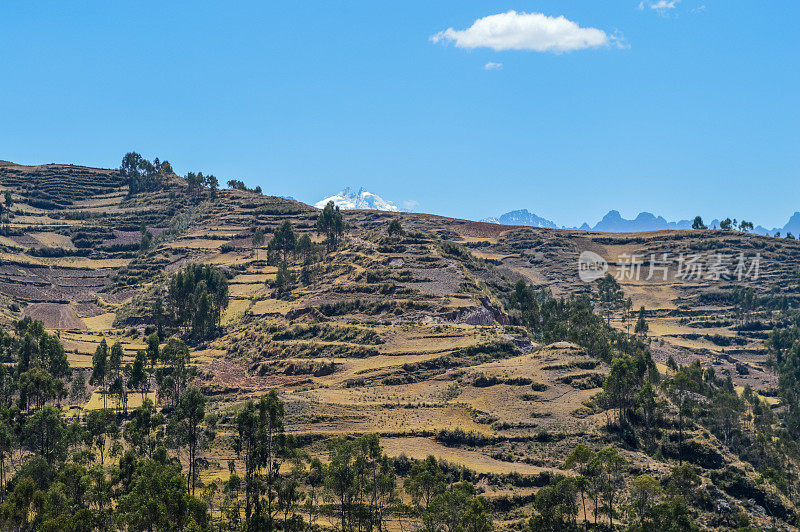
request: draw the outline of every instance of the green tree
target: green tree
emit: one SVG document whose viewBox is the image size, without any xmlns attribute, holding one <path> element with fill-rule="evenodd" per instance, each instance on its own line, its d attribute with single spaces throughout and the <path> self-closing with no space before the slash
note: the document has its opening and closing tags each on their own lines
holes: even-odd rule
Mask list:
<svg viewBox="0 0 800 532">
<path fill-rule="evenodd" d="M 537 296 L 534 291 L 525 280 L 521 279 L 515 283 L 513 292 L 510 299 L 510 305 L 514 308 L 519 309 L 521 323 L 525 326 L 532 329 L 536 329 L 540 328 L 542 320 L 541 310 Z"/>
<path fill-rule="evenodd" d="M 649 329 L 649 327 L 645 319 L 645 309 L 643 305 L 639 310 L 637 322 L 634 329 L 634 333 L 642 336 L 646 336 Z"/>
<path fill-rule="evenodd" d="M 552 479 L 549 485 L 543 487 L 537 492 L 534 502 L 534 508 L 538 513 L 538 517 L 531 520 L 531 529 L 536 530 L 560 531 L 564 529 L 575 529 L 578 510 L 576 499 L 577 493 L 576 480 L 572 478 L 561 478 Z"/>
<path fill-rule="evenodd" d="M 147 361 L 147 355 L 146 351 L 141 349 L 137 351 L 134 359 L 128 379 L 127 386 L 132 390 L 138 390 L 141 394 L 143 402 L 145 399 L 148 388 Z"/>
<path fill-rule="evenodd" d="M 396 500 L 396 484 L 395 475 L 390 462 L 382 450 L 377 436 L 368 434 L 351 441 L 341 438 L 337 438 L 329 443 L 329 464 L 325 481 L 326 488 L 337 503 L 342 530 L 384 530 L 385 508 Z"/>
<path fill-rule="evenodd" d="M 82 405 L 89 399 L 89 395 L 86 383 L 86 378 L 83 370 L 76 369 L 73 373 L 71 389 L 70 390 L 70 400 L 77 405 Z"/>
<path fill-rule="evenodd" d="M 245 465 L 245 519 L 250 527 L 261 527 L 271 531 L 275 528 L 275 518 L 279 509 L 277 504 L 278 490 L 283 480 L 281 473 L 281 465 L 294 455 L 294 440 L 285 434 L 283 425 L 284 415 L 284 404 L 279 398 L 275 390 L 271 390 L 257 405 L 252 400 L 246 402 L 236 419 L 237 437 L 234 442 L 234 449 L 243 460 Z M 261 498 L 263 493 L 265 500 Z"/>
<path fill-rule="evenodd" d="M 270 250 L 281 253 L 281 262 L 286 263 L 288 258 L 288 255 L 294 253 L 297 242 L 297 237 L 291 224 L 288 220 L 284 220 L 275 230 L 269 245 Z"/>
<path fill-rule="evenodd" d="M 141 406 L 134 410 L 131 421 L 124 426 L 123 435 L 126 441 L 137 451 L 140 456 L 152 457 L 156 444 L 160 439 L 157 437 L 165 422 L 165 416 L 157 412 L 153 403 L 149 398 L 146 398 Z"/>
<path fill-rule="evenodd" d="M 427 530 L 442 532 L 454 532 L 458 531 L 471 532 L 488 532 L 494 529 L 489 515 L 487 505 L 483 498 L 478 495 L 474 485 L 468 482 L 460 482 L 449 487 L 432 499 L 429 510 L 423 515 L 423 524 Z"/>
<path fill-rule="evenodd" d="M 344 229 L 343 219 L 339 207 L 335 205 L 333 201 L 329 201 L 320 214 L 317 220 L 317 232 L 325 235 L 326 241 L 326 248 L 329 253 L 335 251 L 338 247 L 339 239 L 343 233 Z"/>
<path fill-rule="evenodd" d="M 624 293 L 618 281 L 608 272 L 606 275 L 597 281 L 597 300 L 603 312 L 606 315 L 609 325 L 612 314 L 621 307 L 624 301 Z"/>
<path fill-rule="evenodd" d="M 295 254 L 300 257 L 303 264 L 309 264 L 312 260 L 314 253 L 314 245 L 309 235 L 305 234 L 297 240 L 297 243 L 295 249 Z"/>
<path fill-rule="evenodd" d="M 409 475 L 404 484 L 405 489 L 411 497 L 420 515 L 429 509 L 431 500 L 437 495 L 442 493 L 447 488 L 447 478 L 441 470 L 435 457 L 429 456 L 424 460 L 417 462 L 413 465 Z"/>
<path fill-rule="evenodd" d="M 123 157 L 120 169 L 120 173 L 127 181 L 129 189 L 129 194 L 133 195 L 154 190 L 162 186 L 164 174 L 157 169 L 155 165 L 135 152 L 129 152 Z M 165 162 L 165 166 L 170 168 L 169 163 Z M 164 166 L 161 167 L 163 172 Z"/>
<path fill-rule="evenodd" d="M 405 233 L 402 227 L 399 219 L 396 218 L 391 220 L 388 226 L 387 231 L 389 237 L 399 237 L 404 235 Z"/>
<path fill-rule="evenodd" d="M 162 338 L 164 335 L 163 331 L 166 319 L 163 301 L 161 297 L 156 297 L 153 303 L 152 308 L 152 317 L 153 321 L 156 326 L 156 330 L 157 338 Z"/>
<path fill-rule="evenodd" d="M 152 245 L 153 240 L 153 236 L 151 232 L 147 228 L 147 226 L 143 223 L 140 229 L 140 250 L 145 251 L 149 249 Z"/>
<path fill-rule="evenodd" d="M 205 530 L 209 525 L 208 509 L 205 503 L 187 494 L 184 480 L 180 472 L 180 465 L 159 460 L 145 459 L 135 467 L 130 490 L 120 497 L 118 510 L 121 523 L 135 531 L 172 530 Z"/>
<path fill-rule="evenodd" d="M 316 516 L 319 508 L 318 499 L 321 493 L 321 489 L 324 485 L 325 478 L 326 474 L 324 465 L 319 458 L 312 458 L 309 464 L 309 469 L 306 481 L 309 487 L 309 490 L 305 505 L 305 509 L 309 516 L 309 525 L 312 530 L 314 529 Z"/>
<path fill-rule="evenodd" d="M 110 391 L 116 398 L 117 404 L 117 408 L 120 409 L 126 392 L 122 370 L 122 365 L 124 353 L 121 343 L 117 340 L 110 348 L 108 360 L 108 373 L 110 380 Z"/>
<path fill-rule="evenodd" d="M 567 469 L 574 469 L 579 475 L 576 481 L 576 487 L 580 492 L 584 518 L 585 527 L 588 527 L 588 518 L 586 510 L 585 495 L 588 485 L 588 478 L 591 473 L 591 467 L 596 453 L 580 442 L 565 461 L 562 468 Z"/>
<path fill-rule="evenodd" d="M 197 173 L 196 175 L 193 171 L 186 174 L 186 180 L 190 193 L 197 193 L 205 182 L 205 178 L 202 172 Z"/>
<path fill-rule="evenodd" d="M 5 420 L 0 419 L 0 502 L 5 500 L 7 465 L 12 456 L 16 444 L 15 435 L 12 429 Z"/>
<path fill-rule="evenodd" d="M 635 357 L 625 354 L 614 358 L 611 364 L 611 369 L 603 384 L 603 398 L 610 408 L 617 408 L 620 430 L 628 423 L 631 412 L 634 405 L 636 396 L 643 382 L 644 374 L 646 370 L 641 356 Z"/>
<path fill-rule="evenodd" d="M 274 295 L 275 299 L 282 299 L 288 296 L 291 292 L 292 287 L 294 283 L 294 274 L 289 268 L 287 262 L 281 262 L 279 265 L 275 280 L 273 286 L 275 290 Z"/>
<path fill-rule="evenodd" d="M 204 185 L 210 189 L 211 197 L 216 198 L 219 185 L 218 179 L 213 175 L 206 175 Z"/>
<path fill-rule="evenodd" d="M 186 388 L 187 384 L 195 374 L 195 368 L 189 364 L 190 360 L 189 350 L 185 343 L 179 339 L 171 338 L 161 351 L 161 359 L 165 364 L 156 370 L 156 380 L 159 385 L 159 395 L 168 400 L 174 408 Z"/>
<path fill-rule="evenodd" d="M 691 532 L 699 530 L 699 527 L 694 523 L 690 512 L 685 502 L 678 497 L 671 497 L 655 506 L 651 511 L 653 517 L 652 522 L 652 527 L 648 530 L 656 530 L 666 532 Z"/>
<path fill-rule="evenodd" d="M 651 436 L 650 432 L 654 425 L 660 410 L 660 404 L 657 398 L 656 391 L 651 381 L 647 379 L 639 391 L 636 398 L 636 410 L 640 418 L 644 421 L 646 438 Z"/>
<path fill-rule="evenodd" d="M 694 502 L 698 495 L 698 489 L 701 484 L 701 480 L 694 467 L 690 464 L 681 464 L 672 468 L 671 472 L 666 484 L 666 489 L 671 498 L 678 498 L 684 501 L 690 502 Z"/>
<path fill-rule="evenodd" d="M 108 346 L 104 337 L 94 352 L 92 363 L 92 373 L 90 379 L 90 384 L 97 386 L 100 386 L 103 397 L 103 401 L 104 409 L 107 408 L 106 397 L 106 381 L 108 377 Z"/>
<path fill-rule="evenodd" d="M 115 437 L 118 433 L 118 427 L 114 412 L 108 409 L 89 410 L 86 423 L 87 431 L 93 442 L 97 447 L 100 454 L 101 466 L 104 465 L 105 452 L 109 437 Z"/>
<path fill-rule="evenodd" d="M 663 493 L 660 483 L 649 475 L 644 474 L 635 478 L 630 484 L 629 512 L 632 518 L 637 520 L 641 531 L 647 530 L 647 522 L 651 515 L 652 509 L 658 502 Z"/>
<path fill-rule="evenodd" d="M 204 340 L 212 337 L 220 323 L 223 310 L 227 307 L 229 299 L 229 293 L 227 277 L 221 269 L 211 265 L 198 264 L 192 263 L 175 273 L 170 279 L 167 296 L 167 308 L 171 323 L 180 328 L 196 341 Z"/>
<path fill-rule="evenodd" d="M 216 435 L 216 416 L 206 413 L 206 398 L 196 387 L 189 387 L 180 397 L 176 408 L 169 425 L 169 433 L 178 447 L 186 449 L 188 461 L 187 492 L 194 496 L 196 486 L 203 460 L 202 453 L 214 439 Z"/>
<path fill-rule="evenodd" d="M 614 506 L 617 501 L 617 497 L 624 486 L 624 480 L 623 475 L 626 462 L 615 447 L 607 447 L 597 453 L 594 460 L 596 463 L 595 467 L 599 472 L 599 483 L 600 491 L 606 503 L 605 511 L 609 517 L 609 527 L 613 531 Z"/>
<path fill-rule="evenodd" d="M 54 406 L 49 405 L 38 410 L 25 419 L 21 439 L 23 444 L 26 449 L 43 457 L 48 464 L 52 466 L 57 462 L 62 462 L 66 457 L 68 447 L 75 442 L 70 436 L 71 431 L 62 418 L 60 410 Z"/>
<path fill-rule="evenodd" d="M 690 393 L 699 393 L 701 390 L 701 383 L 691 375 L 692 366 L 679 368 L 669 384 L 669 388 L 675 399 L 678 412 L 679 438 L 679 464 L 683 464 L 683 448 L 684 440 L 685 418 L 691 415 L 694 401 Z"/>
<path fill-rule="evenodd" d="M 265 233 L 262 227 L 258 227 L 253 230 L 252 243 L 254 252 L 257 260 L 258 260 L 258 249 L 264 244 L 265 240 Z"/>
<path fill-rule="evenodd" d="M 147 385 L 148 389 L 152 389 L 152 381 L 155 375 L 155 367 L 159 362 L 161 358 L 160 342 L 159 335 L 154 333 L 147 336 L 146 351 L 146 356 L 149 364 L 148 377 L 148 381 Z"/>
<path fill-rule="evenodd" d="M 696 216 L 692 224 L 692 229 L 697 230 L 703 230 L 707 229 L 707 228 L 703 222 L 702 217 L 700 216 Z"/>
</svg>

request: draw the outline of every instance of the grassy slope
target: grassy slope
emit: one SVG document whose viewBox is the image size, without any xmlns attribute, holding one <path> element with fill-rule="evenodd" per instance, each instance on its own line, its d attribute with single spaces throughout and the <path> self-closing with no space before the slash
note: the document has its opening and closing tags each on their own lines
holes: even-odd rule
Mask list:
<svg viewBox="0 0 800 532">
<path fill-rule="evenodd" d="M 501 226 L 419 214 L 391 214 L 365 211 L 347 212 L 348 238 L 342 250 L 324 263 L 314 284 L 294 290 L 289 300 L 276 300 L 264 282 L 273 279 L 276 269 L 254 258 L 249 239 L 256 224 L 269 232 L 287 218 L 301 232 L 313 232 L 317 210 L 294 201 L 225 189 L 213 200 L 206 194 L 190 195 L 182 180 L 175 178 L 166 191 L 130 197 L 115 171 L 60 165 L 24 167 L 0 163 L 0 188 L 11 190 L 15 201 L 9 234 L 0 240 L 0 295 L 4 322 L 28 313 L 60 331 L 73 365 L 87 367 L 102 336 L 120 338 L 129 357 L 144 344 L 141 330 L 147 321 L 147 304 L 169 274 L 190 261 L 211 262 L 232 270 L 231 303 L 224 317 L 225 335 L 193 351 L 203 385 L 225 413 L 245 399 L 277 386 L 288 404 L 290 430 L 314 434 L 377 432 L 389 437 L 388 452 L 416 456 L 430 453 L 484 473 L 553 471 L 578 441 L 603 444 L 605 415 L 585 407 L 607 370 L 571 347 L 530 345 L 503 327 L 502 291 L 520 277 L 562 295 L 589 289 L 576 276 L 577 253 L 591 249 L 613 262 L 619 254 L 715 252 L 761 254 L 763 278 L 752 286 L 765 295 L 775 290 L 797 299 L 800 243 L 721 231 L 652 233 L 620 235 Z M 763 339 L 738 335 L 743 345 L 719 346 L 708 338 L 737 337 L 730 320 L 710 324 L 730 309 L 706 303 L 730 285 L 705 281 L 690 283 L 671 280 L 622 283 L 628 296 L 648 310 L 656 362 L 664 363 L 670 355 L 683 363 L 695 358 L 732 375 L 737 384 L 768 390 L 775 387 L 775 377 L 766 367 Z M 458 428 L 485 435 L 489 441 L 455 450 L 433 440 L 437 430 Z M 422 235 L 396 243 L 384 236 L 390 218 L 399 216 L 406 231 Z M 668 466 L 638 452 L 628 452 L 629 459 L 643 470 L 663 470 Z M 135 249 L 143 223 L 157 238 L 157 246 L 144 254 Z M 502 383 L 483 388 L 473 385 L 478 376 L 494 377 Z M 699 432 L 692 437 L 726 454 L 719 443 Z M 223 470 L 229 443 L 222 438 L 216 451 Z M 460 254 L 442 247 L 444 239 L 473 252 Z M 42 248 L 63 248 L 67 256 L 43 256 Z M 509 484 L 489 485 L 489 493 L 507 493 Z M 298 328 L 319 322 L 323 325 L 313 334 Z M 736 370 L 737 362 L 748 365 L 747 376 Z M 320 374 L 320 368 L 333 363 L 332 374 Z M 539 385 L 535 392 L 525 378 Z"/>
</svg>

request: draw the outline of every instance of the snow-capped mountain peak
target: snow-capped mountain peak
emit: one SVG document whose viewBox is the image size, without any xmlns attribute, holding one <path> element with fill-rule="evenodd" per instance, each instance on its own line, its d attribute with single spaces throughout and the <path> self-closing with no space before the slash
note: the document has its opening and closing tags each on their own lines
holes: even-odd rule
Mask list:
<svg viewBox="0 0 800 532">
<path fill-rule="evenodd" d="M 550 228 L 557 228 L 554 222 L 530 212 L 526 209 L 521 209 L 506 213 L 498 217 L 486 218 L 480 221 L 508 225 L 516 225 L 537 227 Z"/>
<path fill-rule="evenodd" d="M 394 212 L 398 212 L 399 208 L 393 203 L 382 198 L 376 194 L 368 191 L 361 187 L 356 194 L 351 187 L 347 187 L 335 195 L 322 199 L 313 206 L 322 209 L 329 201 L 333 201 L 335 205 L 344 210 L 353 210 L 358 209 L 377 210 Z"/>
</svg>

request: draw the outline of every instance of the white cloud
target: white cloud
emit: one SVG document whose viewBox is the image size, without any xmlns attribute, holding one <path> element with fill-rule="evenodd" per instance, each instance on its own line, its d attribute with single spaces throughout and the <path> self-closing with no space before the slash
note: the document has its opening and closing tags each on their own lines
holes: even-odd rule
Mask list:
<svg viewBox="0 0 800 532">
<path fill-rule="evenodd" d="M 410 212 L 412 212 L 419 206 L 419 202 L 415 200 L 405 200 L 407 201 L 403 201 L 403 210 Z"/>
<path fill-rule="evenodd" d="M 638 9 L 642 10 L 646 7 L 652 10 L 658 11 L 659 13 L 663 13 L 669 10 L 675 9 L 680 0 L 642 0 L 638 5 Z"/>
<path fill-rule="evenodd" d="M 498 70 L 502 69 L 503 65 L 502 63 L 492 62 L 487 62 L 484 66 L 485 71 L 486 70 Z"/>
<path fill-rule="evenodd" d="M 654 10 L 674 9 L 678 0 L 660 0 L 654 3 L 651 3 L 649 7 Z"/>
<path fill-rule="evenodd" d="M 429 39 L 435 43 L 453 41 L 457 47 L 471 49 L 485 47 L 496 51 L 505 50 L 528 50 L 557 53 L 620 44 L 619 39 L 597 28 L 584 28 L 562 16 L 553 17 L 538 13 L 520 13 L 513 11 L 488 16 L 478 19 L 468 28 L 464 30 L 449 28 L 434 35 Z"/>
</svg>

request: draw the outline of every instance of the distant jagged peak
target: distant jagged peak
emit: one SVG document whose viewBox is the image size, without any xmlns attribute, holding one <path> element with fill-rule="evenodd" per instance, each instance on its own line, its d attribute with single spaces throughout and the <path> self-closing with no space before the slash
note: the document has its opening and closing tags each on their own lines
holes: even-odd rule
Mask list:
<svg viewBox="0 0 800 532">
<path fill-rule="evenodd" d="M 323 209 L 327 203 L 331 201 L 342 210 L 353 210 L 360 209 L 396 212 L 401 211 L 393 202 L 386 200 L 374 193 L 368 191 L 361 186 L 356 193 L 352 188 L 348 186 L 338 193 L 332 196 L 327 197 L 314 204 L 315 208 Z"/>
<path fill-rule="evenodd" d="M 652 213 L 645 211 L 639 212 L 637 216 L 633 219 L 625 219 L 618 210 L 610 210 L 599 222 L 592 227 L 585 223 L 579 227 L 580 230 L 590 230 L 602 232 L 637 232 L 667 230 L 691 229 L 691 221 L 687 220 L 680 220 L 676 222 L 667 221 L 663 216 L 657 216 Z"/>
<path fill-rule="evenodd" d="M 538 227 L 557 228 L 555 223 L 547 219 L 541 217 L 525 209 L 521 209 L 508 212 L 498 217 L 486 218 L 480 221 L 505 225 L 512 225 Z"/>
</svg>

